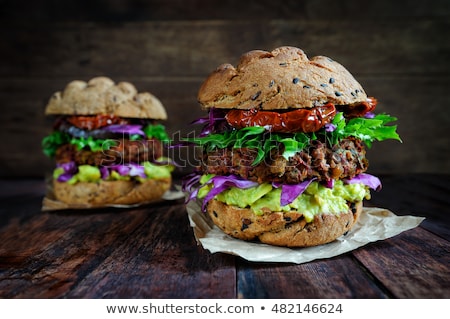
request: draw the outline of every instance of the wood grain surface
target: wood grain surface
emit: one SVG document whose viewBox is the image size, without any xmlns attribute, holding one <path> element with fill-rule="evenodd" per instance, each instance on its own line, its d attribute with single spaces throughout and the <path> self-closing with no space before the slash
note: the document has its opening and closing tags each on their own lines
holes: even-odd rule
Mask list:
<svg viewBox="0 0 450 319">
<path fill-rule="evenodd" d="M 197 298 L 211 297 L 220 298 L 233 298 L 235 289 L 235 272 L 233 259 L 227 256 L 205 254 L 195 241 L 184 208 L 183 202 L 161 204 L 129 210 L 115 209 L 50 212 L 46 213 L 40 212 L 41 196 L 37 193 L 32 196 L 12 196 L 2 201 L 1 221 L 9 223 L 2 226 L 0 238 L 0 270 L 2 278 L 0 285 L 0 295 L 4 298 L 52 298 L 61 297 L 82 298 L 145 297 L 176 298 L 182 297 Z M 16 211 L 14 215 L 7 215 L 12 211 Z M 223 278 L 234 278 L 223 282 Z"/>
<path fill-rule="evenodd" d="M 197 244 L 191 229 L 183 201 L 174 201 L 128 209 L 108 209 L 41 212 L 41 202 L 46 190 L 44 180 L 0 180 L 0 298 L 446 298 L 450 298 L 450 242 L 447 236 L 449 227 L 449 175 L 409 174 L 382 177 L 384 189 L 373 195 L 370 205 L 387 208 L 399 215 L 411 215 L 427 217 L 420 226 L 389 239 L 372 243 L 351 252 L 328 259 L 316 260 L 304 264 L 248 262 L 239 257 L 221 253 L 212 254 Z M 410 187 L 396 188 L 409 183 Z"/>
</svg>

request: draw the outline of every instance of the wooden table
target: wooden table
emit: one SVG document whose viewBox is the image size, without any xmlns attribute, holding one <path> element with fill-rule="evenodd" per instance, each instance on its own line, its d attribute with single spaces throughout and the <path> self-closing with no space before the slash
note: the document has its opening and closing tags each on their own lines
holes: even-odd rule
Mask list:
<svg viewBox="0 0 450 319">
<path fill-rule="evenodd" d="M 387 208 L 399 215 L 413 215 L 427 217 L 420 226 L 390 239 L 369 244 L 352 252 L 331 259 L 315 261 L 300 265 L 292 264 L 253 263 L 234 256 L 220 253 L 212 254 L 197 245 L 182 200 L 132 209 L 104 209 L 93 211 L 75 211 L 41 212 L 41 202 L 46 190 L 43 180 L 0 180 L 0 298 L 450 298 L 450 198 L 450 175 L 443 176 L 418 174 L 403 176 L 382 176 L 383 191 L 373 194 L 371 205 Z"/>
</svg>

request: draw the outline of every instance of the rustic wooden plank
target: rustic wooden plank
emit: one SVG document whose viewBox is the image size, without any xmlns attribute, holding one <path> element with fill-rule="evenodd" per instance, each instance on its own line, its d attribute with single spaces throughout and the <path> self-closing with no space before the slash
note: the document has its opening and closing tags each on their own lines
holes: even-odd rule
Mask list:
<svg viewBox="0 0 450 319">
<path fill-rule="evenodd" d="M 353 253 L 359 260 L 370 272 L 374 276 L 397 298 L 450 298 L 450 270 L 449 266 L 450 262 L 450 245 L 448 241 L 442 239 L 419 227 L 401 234 L 391 239 L 368 245 L 366 248 L 357 250 Z"/>
<path fill-rule="evenodd" d="M 234 260 L 231 256 L 223 255 L 210 255 L 197 246 L 193 237 L 192 230 L 188 224 L 187 214 L 179 205 L 154 210 L 141 212 L 149 215 L 141 226 L 134 231 L 132 235 L 118 245 L 117 249 L 97 267 L 82 280 L 65 296 L 69 297 L 106 298 L 235 298 L 235 277 Z"/>
<path fill-rule="evenodd" d="M 262 264 L 256 264 L 240 261 L 237 268 L 238 274 L 238 298 L 300 298 L 304 299 L 327 298 L 385 298 L 390 296 L 381 288 L 377 286 L 372 280 L 351 256 L 347 254 L 342 256 L 338 256 L 331 259 L 315 261 L 304 264 L 296 265 Z"/>
<path fill-rule="evenodd" d="M 143 216 L 135 215 L 128 216 L 108 214 L 91 214 L 87 212 L 62 214 L 54 213 L 39 213 L 41 198 L 35 198 L 30 204 L 18 203 L 7 208 L 15 213 L 23 205 L 31 211 L 30 205 L 34 206 L 33 215 L 25 221 L 19 222 L 19 217 L 10 219 L 7 227 L 2 229 L 0 245 L 1 267 L 0 296 L 8 298 L 52 298 L 62 296 L 89 268 L 98 263 L 108 255 L 116 242 L 121 241 L 141 223 Z M 109 232 L 109 238 L 102 238 L 105 232 Z"/>
<path fill-rule="evenodd" d="M 180 21 L 128 22 L 117 24 L 109 24 L 89 22 L 70 22 L 6 25 L 0 29 L 2 39 L 0 57 L 2 61 L 7 61 L 0 70 L 0 76 L 9 77 L 25 76 L 40 77 L 70 76 L 75 77 L 93 74 L 109 74 L 113 76 L 157 76 L 161 77 L 176 76 L 205 76 L 220 64 L 227 62 L 236 64 L 241 54 L 253 49 L 264 49 L 269 50 L 282 45 L 300 46 L 309 55 L 327 55 L 343 64 L 355 75 L 380 74 L 449 74 L 447 58 L 449 21 L 444 19 L 423 19 L 412 20 L 389 20 L 376 23 L 370 20 L 331 20 L 327 19 L 305 20 L 207 21 Z"/>
<path fill-rule="evenodd" d="M 168 297 L 198 298 L 210 296 L 232 298 L 235 292 L 235 274 L 233 260 L 230 256 L 210 256 L 202 252 L 196 244 L 185 213 L 183 204 L 173 204 L 167 203 L 129 210 L 102 210 L 43 213 L 39 212 L 41 196 L 32 198 L 14 198 L 2 212 L 2 221 L 7 221 L 0 230 L 0 297 L 5 298 L 49 298 L 72 297 L 111 298 Z M 17 214 L 4 214 L 5 211 Z"/>
<path fill-rule="evenodd" d="M 42 181 L 24 181 L 1 180 L 0 188 L 0 298 L 54 298 L 58 297 L 125 298 L 179 298 L 236 297 L 259 298 L 450 298 L 449 270 L 449 242 L 419 227 L 387 240 L 367 245 L 351 253 L 333 258 L 300 265 L 252 263 L 224 254 L 209 254 L 196 245 L 182 204 L 169 205 L 163 203 L 152 208 L 146 207 L 128 210 L 110 210 L 40 213 L 39 208 L 45 186 Z M 399 185 L 412 183 L 410 188 L 421 187 L 425 190 L 416 194 L 416 204 L 421 201 L 422 196 L 436 191 L 441 199 L 448 187 L 448 180 L 431 175 L 410 175 L 391 179 Z M 444 210 L 449 208 L 445 201 L 436 201 Z M 397 205 L 398 198 L 390 197 L 391 205 Z M 448 225 L 448 214 L 444 215 L 444 224 Z"/>
</svg>

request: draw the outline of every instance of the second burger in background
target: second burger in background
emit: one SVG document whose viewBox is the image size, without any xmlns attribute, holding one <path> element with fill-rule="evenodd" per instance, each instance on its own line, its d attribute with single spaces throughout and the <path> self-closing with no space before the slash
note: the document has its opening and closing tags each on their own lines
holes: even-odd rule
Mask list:
<svg viewBox="0 0 450 319">
<path fill-rule="evenodd" d="M 159 200 L 171 185 L 171 172 L 173 168 L 163 157 L 163 146 L 170 141 L 164 127 L 159 121 L 168 119 L 166 112 L 160 101 L 150 93 L 139 93 L 131 83 L 125 82 L 115 83 L 108 77 L 96 77 L 87 82 L 81 81 L 71 81 L 63 91 L 52 95 L 44 113 L 56 117 L 52 133 L 42 140 L 43 153 L 56 160 L 56 167 L 53 173 L 52 191 L 55 199 L 66 204 L 70 207 L 91 207 L 138 204 Z"/>
<path fill-rule="evenodd" d="M 200 199 L 203 209 L 220 229 L 231 236 L 245 240 L 254 240 L 273 245 L 295 247 L 314 246 L 331 242 L 351 229 L 361 213 L 363 199 L 370 199 L 370 189 L 379 189 L 381 185 L 379 179 L 366 173 L 368 166 L 366 147 L 370 147 L 373 141 L 399 138 L 394 125 L 386 125 L 397 119 L 385 114 L 375 114 L 376 99 L 368 97 L 361 86 L 342 65 L 324 56 L 319 56 L 309 59 L 301 49 L 290 47 L 280 47 L 271 52 L 256 50 L 243 54 L 237 67 L 227 64 L 220 65 L 203 83 L 197 96 L 202 108 L 209 110 L 209 116 L 195 122 L 204 126 L 200 136 L 187 140 L 202 147 L 203 157 L 198 170 L 185 180 L 183 189 L 189 193 L 189 199 Z"/>
</svg>

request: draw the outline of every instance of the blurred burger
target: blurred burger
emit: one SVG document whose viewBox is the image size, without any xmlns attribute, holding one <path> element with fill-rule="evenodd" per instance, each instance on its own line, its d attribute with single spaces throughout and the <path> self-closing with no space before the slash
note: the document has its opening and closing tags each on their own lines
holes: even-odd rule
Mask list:
<svg viewBox="0 0 450 319">
<path fill-rule="evenodd" d="M 189 199 L 198 199 L 215 224 L 227 234 L 243 240 L 254 240 L 273 245 L 295 247 L 315 246 L 333 241 L 350 230 L 361 214 L 363 199 L 370 199 L 370 189 L 380 190 L 381 186 L 380 179 L 366 173 L 368 166 L 365 147 L 370 147 L 373 141 L 392 139 L 400 140 L 395 126 L 387 124 L 397 119 L 388 115 L 373 113 L 378 100 L 367 96 L 363 88 L 342 65 L 322 55 L 309 59 L 301 49 L 290 47 L 281 47 L 270 52 L 255 50 L 242 55 L 237 67 L 227 64 L 221 65 L 206 78 L 199 91 L 198 100 L 202 107 L 209 111 L 209 116 L 194 122 L 204 126 L 199 136 L 187 140 L 201 147 L 203 155 L 201 163 L 195 172 L 186 178 L 183 187 L 189 194 Z"/>
<path fill-rule="evenodd" d="M 157 121 L 168 119 L 166 112 L 160 101 L 150 93 L 139 93 L 132 84 L 125 82 L 116 84 L 108 77 L 96 77 L 87 82 L 81 81 L 70 82 L 63 91 L 52 95 L 44 113 L 56 117 L 52 133 L 42 140 L 43 153 L 56 160 L 56 167 L 53 173 L 53 192 L 55 199 L 69 205 L 96 206 L 137 204 L 158 200 L 170 188 L 172 166 L 163 158 L 163 147 L 169 140 L 164 126 Z"/>
</svg>

